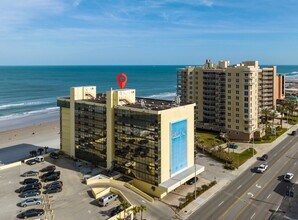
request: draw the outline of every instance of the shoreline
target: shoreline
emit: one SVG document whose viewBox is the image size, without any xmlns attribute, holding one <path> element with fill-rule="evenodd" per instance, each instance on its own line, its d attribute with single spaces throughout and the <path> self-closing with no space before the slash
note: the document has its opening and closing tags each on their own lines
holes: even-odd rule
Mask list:
<svg viewBox="0 0 298 220">
<path fill-rule="evenodd" d="M 6 164 L 14 162 L 25 159 L 30 157 L 29 152 L 33 150 L 47 146 L 49 147 L 49 152 L 55 150 L 60 149 L 60 123 L 58 119 L 53 121 L 47 122 L 27 126 L 19 128 L 9 129 L 4 131 L 0 131 L 0 164 Z"/>
</svg>

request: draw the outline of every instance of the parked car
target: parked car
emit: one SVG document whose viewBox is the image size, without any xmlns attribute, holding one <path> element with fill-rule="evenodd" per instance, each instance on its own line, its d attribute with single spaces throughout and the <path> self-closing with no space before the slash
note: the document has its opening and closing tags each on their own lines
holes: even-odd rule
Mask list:
<svg viewBox="0 0 298 220">
<path fill-rule="evenodd" d="M 45 167 L 40 170 L 40 172 L 46 172 L 53 171 L 57 168 L 56 167 L 55 165 L 50 165 L 46 167 Z"/>
<path fill-rule="evenodd" d="M 36 164 L 36 160 L 34 159 L 29 159 L 31 160 L 27 160 L 26 163 L 26 164 L 31 165 L 32 165 Z"/>
<path fill-rule="evenodd" d="M 192 178 L 185 183 L 188 185 L 192 185 L 196 182 L 198 181 L 198 177 L 194 177 Z"/>
<path fill-rule="evenodd" d="M 20 218 L 25 218 L 39 216 L 44 214 L 44 210 L 42 209 L 31 209 L 27 210 L 21 213 L 16 217 Z"/>
<path fill-rule="evenodd" d="M 257 172 L 259 173 L 263 173 L 267 170 L 268 166 L 267 164 L 262 164 L 257 168 Z"/>
<path fill-rule="evenodd" d="M 39 156 L 35 157 L 36 162 L 38 162 L 39 163 L 44 161 L 44 157 L 42 156 Z"/>
<path fill-rule="evenodd" d="M 62 188 L 60 187 L 52 187 L 54 188 L 49 188 L 43 191 L 45 192 L 42 193 L 46 194 L 50 194 L 60 192 L 62 191 Z"/>
<path fill-rule="evenodd" d="M 24 185 L 35 183 L 38 183 L 40 181 L 38 179 L 34 178 L 28 178 L 24 179 L 25 180 L 21 183 Z"/>
<path fill-rule="evenodd" d="M 55 181 L 51 183 L 50 183 L 43 187 L 46 189 L 51 188 L 58 187 L 62 188 L 63 184 L 63 182 L 61 181 Z"/>
<path fill-rule="evenodd" d="M 54 175 L 60 176 L 60 171 L 55 171 L 57 172 L 53 171 L 50 171 L 46 173 L 41 176 L 41 178 L 45 178 L 49 176 Z"/>
<path fill-rule="evenodd" d="M 286 175 L 284 175 L 284 179 L 285 181 L 289 181 L 289 182 L 293 179 L 294 175 L 293 173 L 286 173 Z"/>
<path fill-rule="evenodd" d="M 113 193 L 110 193 L 106 195 L 99 198 L 98 201 L 100 206 L 106 206 L 110 203 L 118 198 L 118 195 Z"/>
<path fill-rule="evenodd" d="M 118 206 L 112 210 L 110 215 L 113 216 L 114 216 L 120 213 L 122 210 L 120 206 Z"/>
<path fill-rule="evenodd" d="M 42 179 L 43 182 L 56 181 L 60 179 L 60 175 L 56 175 L 55 174 L 48 176 Z"/>
<path fill-rule="evenodd" d="M 26 197 L 24 198 L 29 197 L 36 196 L 41 194 L 42 193 L 38 190 L 29 190 L 22 192 L 20 195 L 20 197 Z"/>
<path fill-rule="evenodd" d="M 41 204 L 43 200 L 41 199 L 43 198 L 29 198 L 27 199 L 26 199 L 21 202 L 20 201 L 20 206 L 23 207 L 31 206 L 33 205 L 37 205 Z"/>
<path fill-rule="evenodd" d="M 23 177 L 36 176 L 40 173 L 37 171 L 29 170 L 31 171 L 28 171 L 22 174 L 21 176 Z"/>
<path fill-rule="evenodd" d="M 295 130 L 291 132 L 290 135 L 295 136 L 297 132 L 295 131 L 297 130 Z"/>
<path fill-rule="evenodd" d="M 41 189 L 41 184 L 39 183 L 32 183 L 34 184 L 29 184 L 21 187 L 16 191 L 20 193 L 22 192 L 30 190 L 37 190 Z"/>
<path fill-rule="evenodd" d="M 264 154 L 260 159 L 260 160 L 265 161 L 268 159 L 268 155 L 266 154 Z"/>
<path fill-rule="evenodd" d="M 59 158 L 59 154 L 55 152 L 51 152 L 50 155 L 50 157 L 54 159 L 58 159 Z"/>
</svg>

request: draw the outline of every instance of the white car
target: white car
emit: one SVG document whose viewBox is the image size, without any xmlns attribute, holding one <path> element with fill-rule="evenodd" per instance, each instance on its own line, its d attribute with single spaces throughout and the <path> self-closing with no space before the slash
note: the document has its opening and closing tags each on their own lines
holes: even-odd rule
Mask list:
<svg viewBox="0 0 298 220">
<path fill-rule="evenodd" d="M 286 175 L 284 175 L 284 180 L 287 181 L 291 181 L 293 179 L 294 175 L 293 173 L 286 173 Z"/>
<path fill-rule="evenodd" d="M 257 172 L 260 173 L 262 173 L 266 171 L 268 167 L 268 165 L 266 164 L 262 164 L 258 166 L 260 167 L 257 168 Z"/>
</svg>

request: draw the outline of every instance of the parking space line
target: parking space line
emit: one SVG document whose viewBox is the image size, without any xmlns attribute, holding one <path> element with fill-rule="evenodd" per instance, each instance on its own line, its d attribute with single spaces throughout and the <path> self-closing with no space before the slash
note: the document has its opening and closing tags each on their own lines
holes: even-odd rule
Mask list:
<svg viewBox="0 0 298 220">
<path fill-rule="evenodd" d="M 241 188 L 243 186 L 241 185 L 240 184 L 237 188 L 237 190 Z"/>
<path fill-rule="evenodd" d="M 218 206 L 218 207 L 222 205 L 224 202 L 223 200 Z"/>
<path fill-rule="evenodd" d="M 251 220 L 255 215 L 257 213 L 252 213 L 254 214 L 251 216 Z"/>
<path fill-rule="evenodd" d="M 271 195 L 270 193 L 267 197 L 267 200 Z"/>
</svg>

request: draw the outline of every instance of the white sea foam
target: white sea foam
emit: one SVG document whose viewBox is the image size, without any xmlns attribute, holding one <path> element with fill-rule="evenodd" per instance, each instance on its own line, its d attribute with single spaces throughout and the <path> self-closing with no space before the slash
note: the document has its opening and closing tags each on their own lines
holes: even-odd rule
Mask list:
<svg viewBox="0 0 298 220">
<path fill-rule="evenodd" d="M 174 100 L 174 99 L 176 95 L 176 93 L 170 92 L 164 92 L 166 93 L 161 93 L 153 95 L 147 96 L 146 97 L 146 98 L 161 99 L 170 100 Z"/>
<path fill-rule="evenodd" d="M 48 108 L 39 110 L 36 110 L 27 112 L 12 114 L 10 115 L 0 116 L 0 121 L 8 120 L 12 119 L 23 118 L 29 116 L 36 115 L 41 114 L 39 115 L 49 114 L 53 113 L 58 112 L 59 108 L 60 107 L 52 107 Z"/>
<path fill-rule="evenodd" d="M 18 107 L 29 106 L 34 106 L 46 104 L 50 104 L 52 102 L 25 102 L 21 103 L 17 103 L 9 104 L 0 105 L 0 109 L 6 109 Z"/>
</svg>

